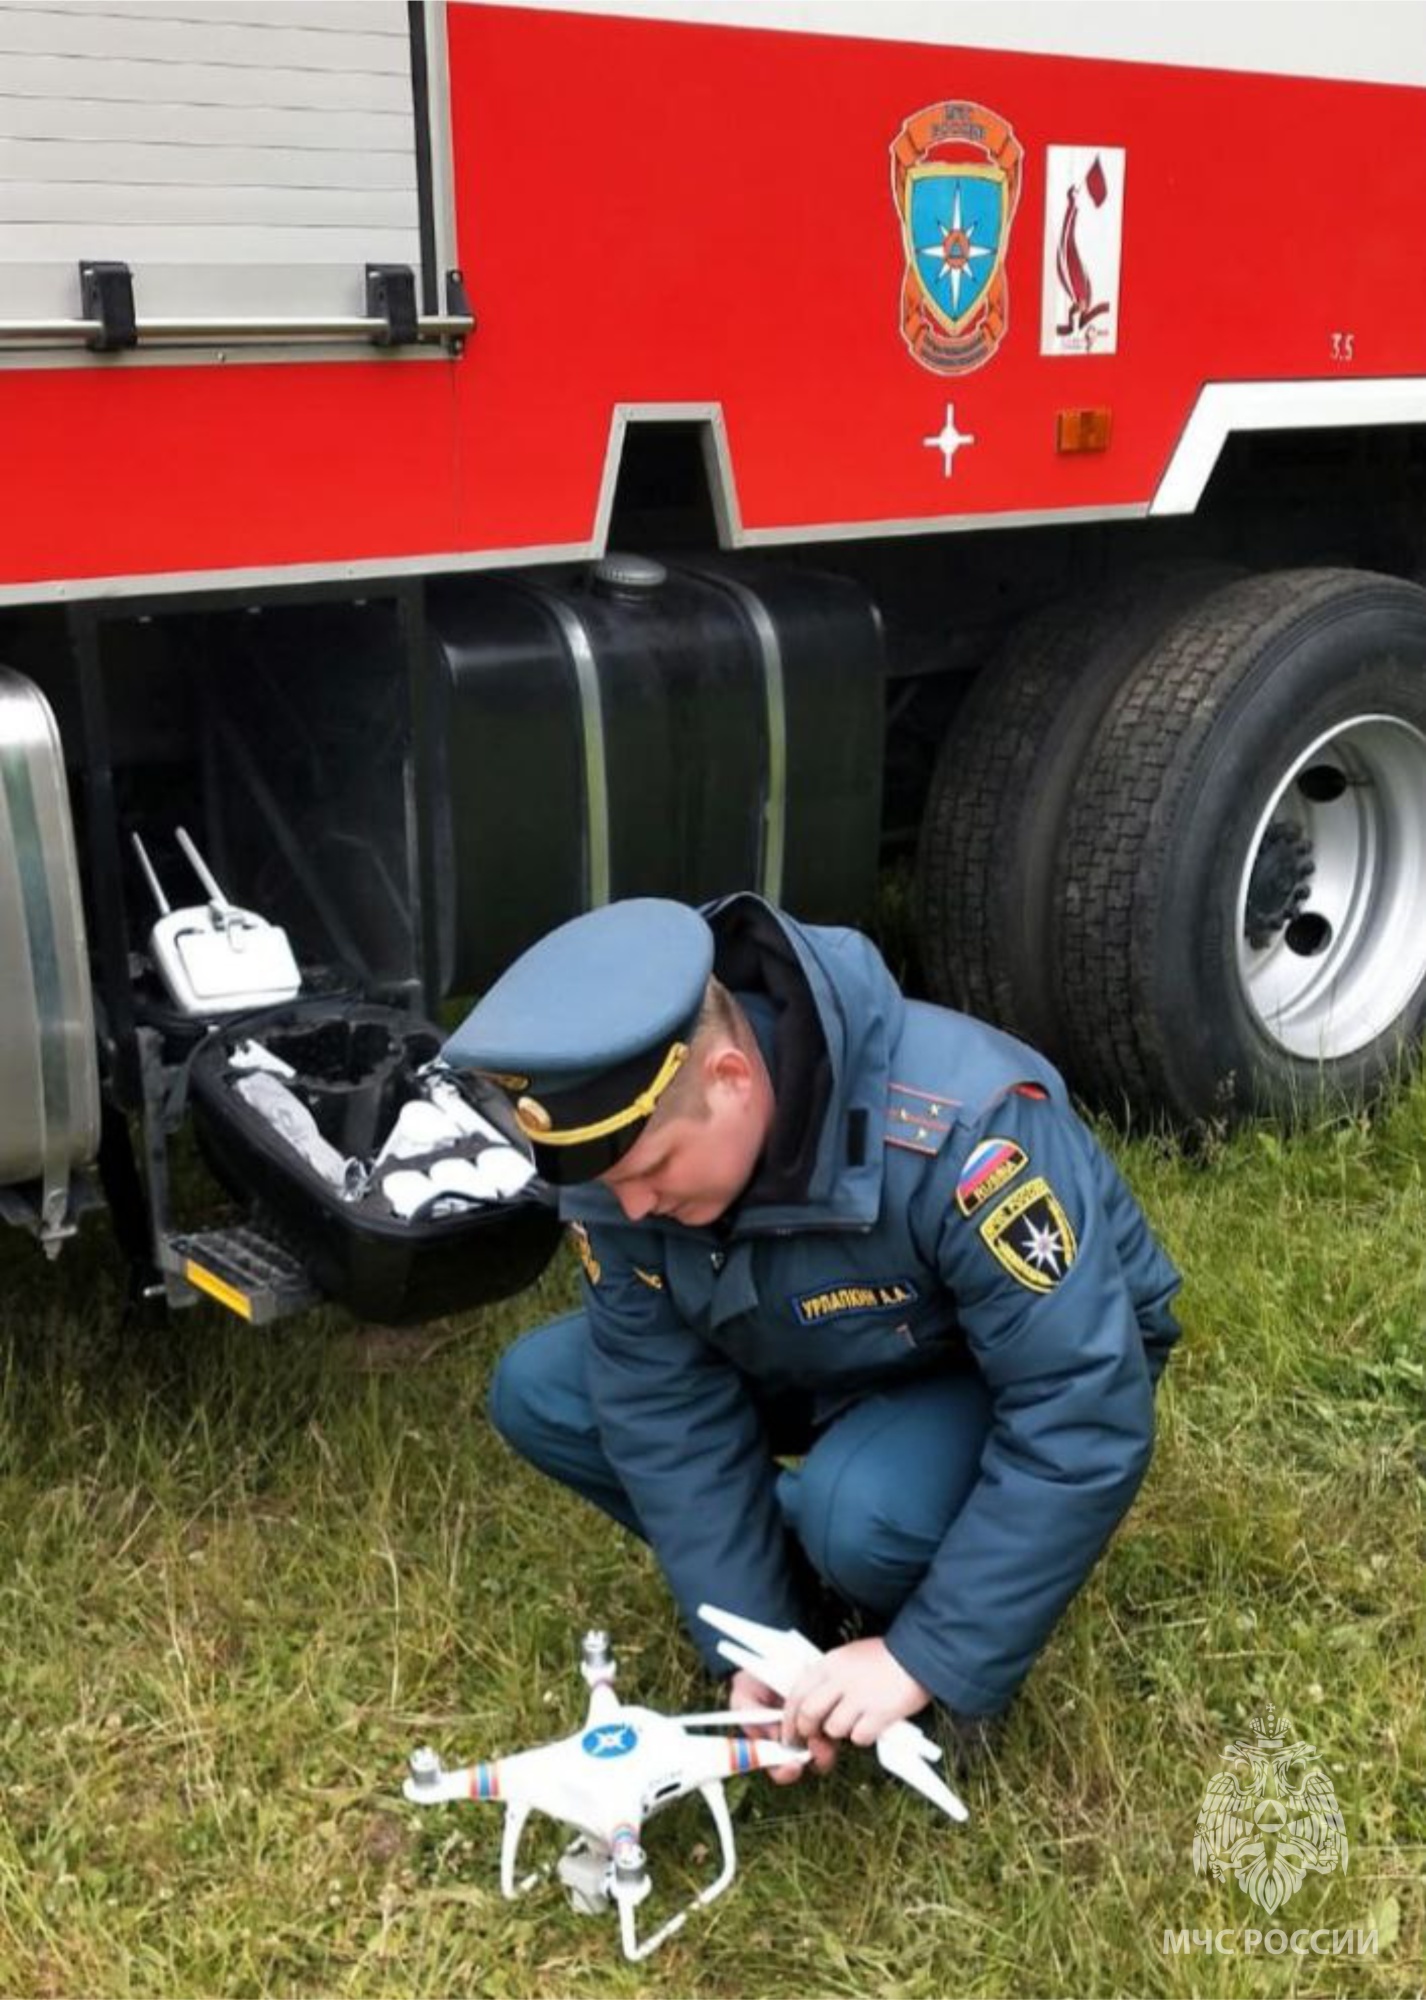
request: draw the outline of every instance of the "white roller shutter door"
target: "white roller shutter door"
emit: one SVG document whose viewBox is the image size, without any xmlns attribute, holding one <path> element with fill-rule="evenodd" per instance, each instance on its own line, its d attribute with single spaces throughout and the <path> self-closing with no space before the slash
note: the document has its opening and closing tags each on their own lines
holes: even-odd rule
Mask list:
<svg viewBox="0 0 1426 2000">
<path fill-rule="evenodd" d="M 79 316 L 79 260 L 116 260 L 131 266 L 140 318 L 292 317 L 363 314 L 367 262 L 410 265 L 420 291 L 421 239 L 410 25 L 405 0 L 0 0 L 0 317 L 8 321 Z"/>
</svg>

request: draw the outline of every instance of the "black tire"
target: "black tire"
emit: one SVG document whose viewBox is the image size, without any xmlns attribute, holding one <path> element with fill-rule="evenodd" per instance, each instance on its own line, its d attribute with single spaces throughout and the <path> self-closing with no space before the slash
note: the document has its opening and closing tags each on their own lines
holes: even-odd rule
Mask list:
<svg viewBox="0 0 1426 2000">
<path fill-rule="evenodd" d="M 1056 890 L 1055 951 L 1075 1082 L 1102 1102 L 1197 1121 L 1250 1110 L 1290 1118 L 1360 1100 L 1397 1073 L 1426 1021 L 1426 591 L 1394 578 L 1349 570 L 1305 570 L 1254 577 L 1229 585 L 1183 616 L 1142 659 L 1106 713 L 1067 817 Z"/>
<path fill-rule="evenodd" d="M 1140 657 L 1178 615 L 1234 574 L 1226 565 L 1187 563 L 1172 569 L 1146 569 L 1101 591 L 1050 604 L 1017 626 L 999 655 L 981 672 L 956 715 L 938 756 L 922 821 L 917 867 L 919 939 L 928 988 L 934 998 L 1005 1026 L 1057 1060 L 1066 1046 L 1049 958 L 1059 838 L 1075 780 L 1105 710 Z"/>
</svg>

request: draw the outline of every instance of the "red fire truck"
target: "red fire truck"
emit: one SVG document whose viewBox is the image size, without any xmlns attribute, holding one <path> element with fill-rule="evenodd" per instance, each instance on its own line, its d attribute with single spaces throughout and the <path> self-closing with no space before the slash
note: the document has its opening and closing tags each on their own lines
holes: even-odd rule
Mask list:
<svg viewBox="0 0 1426 2000">
<path fill-rule="evenodd" d="M 331 1186 L 299 1217 L 290 1158 L 235 1105 L 235 1051 L 257 1038 L 343 1158 L 369 1154 L 439 1044 L 428 1021 L 559 919 L 614 896 L 760 890 L 813 920 L 862 918 L 887 854 L 916 855 L 916 943 L 929 992 L 1024 1032 L 1099 1103 L 1191 1121 L 1353 1099 L 1395 1073 L 1420 1038 L 1426 999 L 1426 42 L 1417 8 L 715 0 L 507 6 L 364 0 L 4 0 L 0 7 L 0 437 L 0 1212 L 54 1250 L 101 1194 L 136 1265 L 176 1303 L 203 1289 L 259 1319 L 318 1288 L 395 1319 L 525 1282 L 553 1228 L 538 1201 L 407 1215 Z M 191 1111 L 235 1206 L 211 1227 L 179 1232 L 169 1211 L 168 1143 Z M 292 951 L 300 992 L 250 982 L 217 1004 L 184 989 L 184 951 L 244 945 Z"/>
</svg>

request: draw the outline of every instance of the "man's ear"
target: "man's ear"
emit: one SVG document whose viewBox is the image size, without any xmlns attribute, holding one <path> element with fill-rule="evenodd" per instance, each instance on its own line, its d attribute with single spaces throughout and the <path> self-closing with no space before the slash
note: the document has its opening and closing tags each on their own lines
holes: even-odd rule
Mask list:
<svg viewBox="0 0 1426 2000">
<path fill-rule="evenodd" d="M 709 1049 L 704 1066 L 704 1079 L 708 1087 L 720 1086 L 738 1096 L 745 1096 L 751 1091 L 753 1084 L 753 1070 L 747 1054 L 732 1041 L 719 1041 Z"/>
</svg>

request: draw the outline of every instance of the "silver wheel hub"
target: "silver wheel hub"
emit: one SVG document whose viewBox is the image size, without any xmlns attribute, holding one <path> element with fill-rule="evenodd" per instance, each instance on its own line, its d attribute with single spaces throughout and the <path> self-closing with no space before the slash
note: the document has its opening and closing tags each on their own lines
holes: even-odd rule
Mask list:
<svg viewBox="0 0 1426 2000">
<path fill-rule="evenodd" d="M 1426 735 L 1396 718 L 1367 714 L 1344 722 L 1317 739 L 1289 768 L 1260 816 L 1239 881 L 1237 900 L 1237 963 L 1245 997 L 1267 1034 L 1288 1054 L 1310 1060 L 1340 1059 L 1370 1044 L 1399 1018 L 1426 977 Z"/>
</svg>

